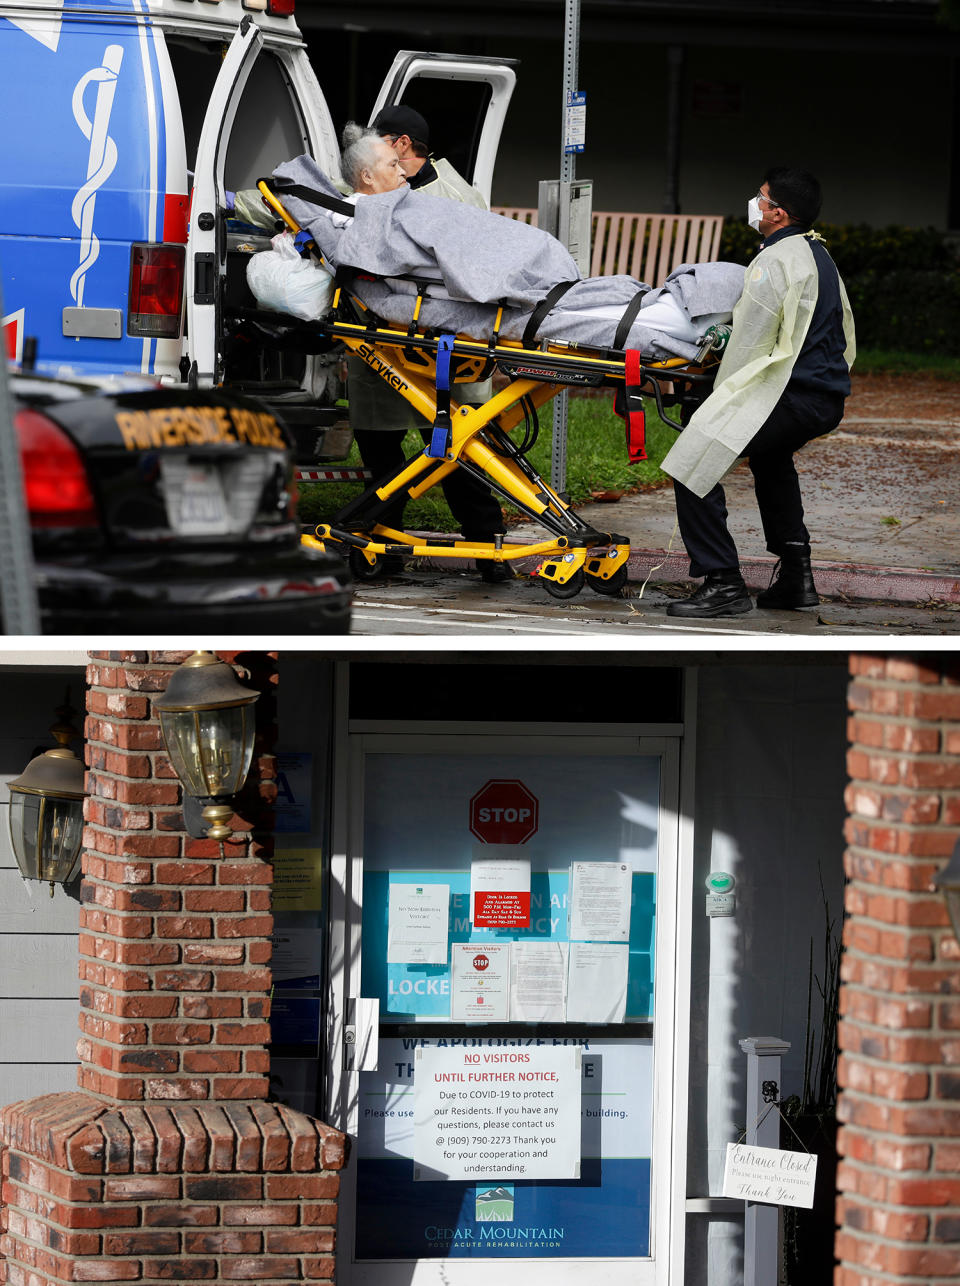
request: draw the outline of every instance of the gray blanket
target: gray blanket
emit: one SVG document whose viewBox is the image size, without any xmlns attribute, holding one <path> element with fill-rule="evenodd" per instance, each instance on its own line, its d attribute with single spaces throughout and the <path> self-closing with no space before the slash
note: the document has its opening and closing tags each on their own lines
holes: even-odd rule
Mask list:
<svg viewBox="0 0 960 1286">
<path fill-rule="evenodd" d="M 353 217 L 339 228 L 321 205 L 282 193 L 284 205 L 308 232 L 332 267 L 349 266 L 377 275 L 378 281 L 356 281 L 350 288 L 377 316 L 396 325 L 410 322 L 416 301 L 416 285 L 400 279 L 406 274 L 435 281 L 421 307 L 420 322 L 431 329 L 488 339 L 500 304 L 504 306 L 500 335 L 520 340 L 535 307 L 556 283 L 575 282 L 538 327 L 537 338 L 611 348 L 623 310 L 639 291 L 645 292 L 641 308 L 622 348 L 636 348 L 653 360 L 679 356 L 690 361 L 696 356 L 703 333 L 714 322 L 727 321 L 743 288 L 743 266 L 724 262 L 680 266 L 657 291 L 627 275 L 581 279 L 572 257 L 558 240 L 542 230 L 496 214 L 403 187 L 395 192 L 360 198 Z M 309 155 L 280 165 L 273 175 L 342 199 L 341 195 Z M 679 306 L 684 324 L 670 332 L 645 324 L 644 312 L 666 296 Z"/>
</svg>

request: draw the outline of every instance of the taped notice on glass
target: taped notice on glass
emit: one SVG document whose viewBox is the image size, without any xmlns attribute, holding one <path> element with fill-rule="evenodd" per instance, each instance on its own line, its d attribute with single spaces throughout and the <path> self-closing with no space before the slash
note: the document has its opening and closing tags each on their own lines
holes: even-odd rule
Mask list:
<svg viewBox="0 0 960 1286">
<path fill-rule="evenodd" d="M 814 1154 L 734 1143 L 728 1143 L 726 1155 L 722 1195 L 747 1201 L 812 1208 L 818 1156 Z"/>
<path fill-rule="evenodd" d="M 453 943 L 451 951 L 451 1020 L 457 1022 L 478 1022 L 507 1021 L 509 1017 L 509 993 L 510 943 L 491 943 L 480 945 L 473 943 Z"/>
<path fill-rule="evenodd" d="M 608 943 L 586 943 L 570 942 L 568 949 L 567 1009 L 566 1018 L 567 1022 L 620 1023 L 625 1019 L 629 959 L 628 946 Z"/>
<path fill-rule="evenodd" d="M 576 1180 L 581 1176 L 581 1048 L 570 1046 L 514 1048 L 445 1048 L 424 1046 L 415 1052 L 413 1180 L 464 1180 L 482 1184 L 511 1180 Z"/>
<path fill-rule="evenodd" d="M 565 1018 L 565 999 L 568 943 L 559 942 L 515 941 L 511 947 L 510 997 L 510 1019 L 515 1022 L 563 1022 Z"/>
<path fill-rule="evenodd" d="M 578 862 L 570 865 L 569 932 L 570 940 L 625 942 L 629 941 L 631 903 L 631 885 L 632 871 L 626 863 L 610 862 Z"/>
<path fill-rule="evenodd" d="M 490 857 L 474 858 L 471 864 L 471 894 L 472 922 L 476 928 L 528 928 L 530 924 L 530 859 L 505 859 Z"/>
<path fill-rule="evenodd" d="M 448 926 L 449 884 L 421 884 L 395 883 L 390 885 L 389 894 L 387 963 L 446 964 L 448 953 Z"/>
</svg>

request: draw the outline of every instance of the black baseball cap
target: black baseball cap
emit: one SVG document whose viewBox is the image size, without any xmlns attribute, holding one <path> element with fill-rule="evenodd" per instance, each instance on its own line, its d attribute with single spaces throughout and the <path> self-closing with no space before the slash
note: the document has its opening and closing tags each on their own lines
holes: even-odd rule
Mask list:
<svg viewBox="0 0 960 1286">
<path fill-rule="evenodd" d="M 405 135 L 425 145 L 429 144 L 429 129 L 427 121 L 415 110 L 400 103 L 383 109 L 379 112 L 373 122 L 373 128 L 381 135 Z"/>
</svg>

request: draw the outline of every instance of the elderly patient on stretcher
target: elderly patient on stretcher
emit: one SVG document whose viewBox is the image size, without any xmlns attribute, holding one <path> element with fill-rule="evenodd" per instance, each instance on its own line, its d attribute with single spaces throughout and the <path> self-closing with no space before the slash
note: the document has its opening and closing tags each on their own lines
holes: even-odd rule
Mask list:
<svg viewBox="0 0 960 1286">
<path fill-rule="evenodd" d="M 743 286 L 743 265 L 719 262 L 680 266 L 657 290 L 626 275 L 582 279 L 567 249 L 547 232 L 491 212 L 420 193 L 414 195 L 404 183 L 392 189 L 362 184 L 349 199 L 353 213 L 346 213 L 343 195 L 309 156 L 301 156 L 274 170 L 274 190 L 294 219 L 312 238 L 332 272 L 345 267 L 364 274 L 351 282 L 349 290 L 383 322 L 407 326 L 413 317 L 419 289 L 423 295 L 418 324 L 429 329 L 489 340 L 500 314 L 499 336 L 529 345 L 545 341 L 602 349 L 636 349 L 653 361 L 671 358 L 694 360 L 711 325 L 728 322 Z M 253 255 L 248 275 L 253 293 L 265 306 L 278 306 L 258 294 L 257 262 L 277 251 Z M 332 293 L 327 287 L 320 311 L 311 314 L 319 319 Z"/>
</svg>

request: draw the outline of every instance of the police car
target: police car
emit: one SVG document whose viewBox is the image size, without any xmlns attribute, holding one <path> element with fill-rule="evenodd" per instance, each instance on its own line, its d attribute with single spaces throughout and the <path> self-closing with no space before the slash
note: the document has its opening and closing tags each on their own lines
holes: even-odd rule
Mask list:
<svg viewBox="0 0 960 1286">
<path fill-rule="evenodd" d="M 20 371 L 9 376 L 14 427 L 20 451 L 25 501 L 32 533 L 41 627 L 44 634 L 107 631 L 179 633 L 201 624 L 222 631 L 295 634 L 348 632 L 350 617 L 349 575 L 343 562 L 333 555 L 312 553 L 300 547 L 291 443 L 287 430 L 259 403 L 232 393 L 163 386 L 141 377 L 70 381 Z"/>
</svg>

